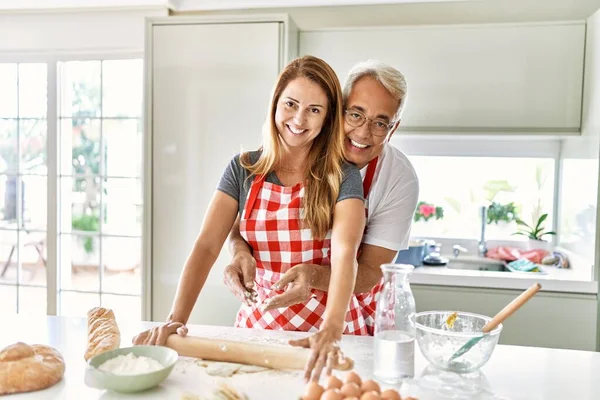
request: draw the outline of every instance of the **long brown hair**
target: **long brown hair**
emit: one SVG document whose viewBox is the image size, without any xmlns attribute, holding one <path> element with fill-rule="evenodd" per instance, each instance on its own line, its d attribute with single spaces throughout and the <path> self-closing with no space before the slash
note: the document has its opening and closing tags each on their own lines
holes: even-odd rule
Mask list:
<svg viewBox="0 0 600 400">
<path fill-rule="evenodd" d="M 313 56 L 304 56 L 289 63 L 279 76 L 272 97 L 268 116 L 263 132 L 262 154 L 255 164 L 251 164 L 247 152 L 240 157 L 241 165 L 257 176 L 267 175 L 280 165 L 283 153 L 275 118 L 277 106 L 281 94 L 292 80 L 302 76 L 319 85 L 327 96 L 328 105 L 324 122 L 320 133 L 313 141 L 306 162 L 307 167 L 305 175 L 303 209 L 303 224 L 310 229 L 315 239 L 324 239 L 332 225 L 334 209 L 342 180 L 343 144 L 344 139 L 342 94 L 339 80 L 332 68 L 323 60 Z"/>
</svg>

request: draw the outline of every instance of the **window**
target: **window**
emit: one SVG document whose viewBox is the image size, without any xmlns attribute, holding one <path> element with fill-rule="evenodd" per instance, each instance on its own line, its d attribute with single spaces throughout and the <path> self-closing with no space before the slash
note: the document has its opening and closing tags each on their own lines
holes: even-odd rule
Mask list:
<svg viewBox="0 0 600 400">
<path fill-rule="evenodd" d="M 66 315 L 82 315 L 94 304 L 104 305 L 111 304 L 124 315 L 134 315 L 141 311 L 141 266 L 142 242 L 141 238 L 142 210 L 141 168 L 142 160 L 141 122 L 142 102 L 142 60 L 111 60 L 107 61 L 71 61 L 58 63 L 59 99 L 59 205 L 60 215 L 59 230 L 60 300 L 59 313 Z"/>
<path fill-rule="evenodd" d="M 47 313 L 46 297 L 56 304 L 58 314 L 83 316 L 89 308 L 100 305 L 114 308 L 117 314 L 139 317 L 141 310 L 142 198 L 142 135 L 141 130 L 143 67 L 141 59 L 63 61 L 32 64 L 0 64 L 0 152 L 0 300 L 7 310 Z M 56 238 L 56 246 L 57 262 L 47 260 L 49 237 Z M 48 209 L 48 183 L 58 187 L 57 200 L 51 199 Z M 47 147 L 48 132 L 56 137 L 57 147 Z M 47 88 L 55 85 L 57 97 L 47 96 Z M 47 160 L 58 161 L 50 176 Z M 49 285 L 47 281 L 57 276 L 57 285 Z M 59 224 L 47 224 L 53 217 Z"/>
<path fill-rule="evenodd" d="M 518 230 L 514 219 L 518 217 L 530 225 L 545 213 L 550 214 L 544 225 L 548 230 L 552 230 L 553 219 L 555 162 L 553 158 L 493 157 L 409 156 L 420 179 L 420 203 L 423 207 L 418 207 L 416 221 L 413 225 L 412 236 L 419 237 L 445 237 L 474 239 L 479 237 L 481 226 L 480 210 L 482 206 L 488 206 L 488 224 L 486 234 L 488 239 L 503 240 L 520 240 L 518 236 L 511 235 Z"/>
</svg>

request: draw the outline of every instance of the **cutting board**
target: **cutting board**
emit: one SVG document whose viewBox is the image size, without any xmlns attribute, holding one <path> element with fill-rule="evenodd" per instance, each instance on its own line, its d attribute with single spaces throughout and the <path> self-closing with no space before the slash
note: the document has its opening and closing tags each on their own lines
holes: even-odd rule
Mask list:
<svg viewBox="0 0 600 400">
<path fill-rule="evenodd" d="M 275 345 L 260 343 L 247 342 L 188 336 L 183 337 L 174 333 L 168 337 L 166 346 L 176 351 L 181 356 L 192 357 L 205 360 L 238 363 L 276 369 L 282 369 L 303 370 L 310 356 L 310 350 L 289 345 Z M 346 356 L 343 363 L 336 364 L 333 369 L 344 370 L 350 370 L 353 366 L 353 360 Z"/>
</svg>

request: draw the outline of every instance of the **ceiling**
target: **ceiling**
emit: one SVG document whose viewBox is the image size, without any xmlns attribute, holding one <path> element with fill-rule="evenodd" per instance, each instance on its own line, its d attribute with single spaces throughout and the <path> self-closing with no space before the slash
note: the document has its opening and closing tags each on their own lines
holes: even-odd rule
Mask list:
<svg viewBox="0 0 600 400">
<path fill-rule="evenodd" d="M 17 12 L 76 11 L 99 9 L 131 9 L 156 8 L 169 9 L 172 15 L 188 14 L 241 13 L 285 12 L 290 14 L 301 30 L 307 30 L 325 27 L 337 27 L 436 24 L 483 23 L 537 21 L 578 20 L 586 19 L 600 8 L 600 0 L 18 0 L 0 0 L 0 13 Z M 274 4 L 280 5 L 275 9 Z"/>
<path fill-rule="evenodd" d="M 434 2 L 403 4 L 388 4 L 324 7 L 264 8 L 244 11 L 253 13 L 276 12 L 288 12 L 301 30 L 319 29 L 325 27 L 338 27 L 435 24 L 490 23 L 537 21 L 585 20 L 600 8 L 600 0 L 475 0 L 477 1 Z M 209 15 L 218 13 L 215 11 L 198 11 L 194 13 Z M 171 14 L 177 15 L 183 12 L 174 10 Z M 226 13 L 239 13 L 239 11 L 226 11 Z"/>
</svg>

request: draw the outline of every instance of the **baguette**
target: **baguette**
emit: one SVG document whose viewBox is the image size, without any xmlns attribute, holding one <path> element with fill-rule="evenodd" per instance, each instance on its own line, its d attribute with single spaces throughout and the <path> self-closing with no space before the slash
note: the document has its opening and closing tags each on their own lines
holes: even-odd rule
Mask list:
<svg viewBox="0 0 600 400">
<path fill-rule="evenodd" d="M 88 344 L 84 357 L 86 361 L 97 355 L 107 351 L 119 348 L 121 339 L 120 332 L 114 314 L 112 310 L 100 307 L 95 307 L 88 311 Z"/>
<path fill-rule="evenodd" d="M 0 395 L 29 392 L 33 391 L 42 390 L 50 387 L 62 380 L 65 369 L 65 364 L 62 355 L 54 348 L 44 345 L 37 344 L 31 345 L 19 342 L 0 350 Z"/>
</svg>

